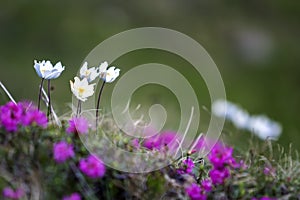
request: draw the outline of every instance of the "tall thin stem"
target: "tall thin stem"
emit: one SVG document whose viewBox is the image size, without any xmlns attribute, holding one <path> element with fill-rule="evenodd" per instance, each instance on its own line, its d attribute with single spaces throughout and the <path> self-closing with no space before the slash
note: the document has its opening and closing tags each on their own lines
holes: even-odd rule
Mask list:
<svg viewBox="0 0 300 200">
<path fill-rule="evenodd" d="M 77 110 L 76 115 L 78 118 L 81 112 L 81 100 L 78 100 Z"/>
<path fill-rule="evenodd" d="M 41 98 L 42 92 L 41 94 L 42 91 L 43 83 L 45 79 L 43 77 L 40 84 L 38 99 L 38 110 L 40 110 L 40 104 Z"/>
<path fill-rule="evenodd" d="M 50 92 L 51 88 L 51 84 L 50 81 L 51 81 L 49 78 L 48 83 L 48 99 L 49 97 L 48 108 L 47 116 L 49 119 L 49 115 L 51 114 L 51 96 L 50 98 L 51 90 Z"/>
<path fill-rule="evenodd" d="M 96 130 L 98 127 L 98 121 L 99 111 L 99 107 L 100 103 L 101 95 L 102 94 L 105 83 L 105 82 L 104 80 L 100 90 L 98 97 L 96 109 Z"/>
</svg>

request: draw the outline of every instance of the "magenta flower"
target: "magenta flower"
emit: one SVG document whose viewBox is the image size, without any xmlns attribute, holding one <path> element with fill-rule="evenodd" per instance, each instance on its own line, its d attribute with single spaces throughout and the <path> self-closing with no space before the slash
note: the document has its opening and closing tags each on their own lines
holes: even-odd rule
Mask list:
<svg viewBox="0 0 300 200">
<path fill-rule="evenodd" d="M 188 195 L 191 199 L 192 200 L 206 200 L 207 198 L 207 197 L 201 189 L 196 183 L 192 183 L 192 185 L 190 185 L 190 186 L 185 189 L 187 190 L 185 190 Z"/>
<path fill-rule="evenodd" d="M 235 161 L 233 157 L 232 158 L 233 148 L 229 147 L 224 147 L 223 145 L 217 144 L 216 144 L 208 156 L 208 158 L 215 168 L 222 168 L 226 165 L 229 165 L 235 163 Z"/>
<path fill-rule="evenodd" d="M 81 196 L 77 193 L 72 193 L 72 194 L 68 196 L 65 196 L 64 195 L 63 200 L 81 200 Z"/>
<path fill-rule="evenodd" d="M 75 154 L 74 155 L 73 145 L 69 144 L 68 143 L 64 141 L 60 141 L 60 142 L 55 143 L 53 147 L 53 151 L 54 159 L 57 163 L 61 163 L 74 156 Z"/>
<path fill-rule="evenodd" d="M 22 198 L 25 194 L 23 190 L 20 188 L 19 188 L 15 190 L 13 190 L 13 189 L 9 187 L 5 187 L 3 190 L 3 192 L 2 192 L 4 197 L 12 199 L 18 199 Z"/>
<path fill-rule="evenodd" d="M 48 120 L 45 114 L 45 113 L 42 112 L 36 109 L 37 110 L 29 110 L 23 118 L 22 120 L 22 124 L 25 126 L 32 126 L 36 125 L 43 128 L 46 128 L 48 123 Z"/>
<path fill-rule="evenodd" d="M 177 137 L 176 132 L 170 131 L 166 131 L 162 133 L 161 134 L 150 137 L 144 140 L 143 146 L 151 150 L 155 149 L 159 150 L 167 146 L 170 150 L 174 150 L 178 145 L 176 142 Z"/>
<path fill-rule="evenodd" d="M 265 175 L 270 176 L 275 176 L 276 170 L 276 169 L 271 166 L 265 166 L 264 170 L 263 171 Z"/>
<path fill-rule="evenodd" d="M 251 198 L 251 200 L 276 200 L 276 198 L 266 197 L 263 197 L 259 198 Z"/>
<path fill-rule="evenodd" d="M 214 169 L 210 170 L 209 175 L 211 179 L 213 184 L 216 185 L 223 184 L 228 177 L 230 176 L 230 172 L 228 168 L 219 169 L 213 168 Z"/>
<path fill-rule="evenodd" d="M 8 132 L 16 132 L 18 129 L 18 125 L 20 124 L 22 117 L 23 111 L 22 106 L 20 103 L 16 104 L 12 102 L 8 102 L 8 103 L 0 107 L 0 126 L 4 127 Z"/>
<path fill-rule="evenodd" d="M 188 158 L 184 160 L 181 167 L 176 171 L 180 174 L 191 174 L 195 166 L 193 160 L 190 158 Z"/>
<path fill-rule="evenodd" d="M 45 114 L 39 110 L 29 102 L 21 102 L 16 104 L 12 102 L 9 102 L 5 105 L 0 107 L 0 126 L 2 126 L 9 132 L 15 132 L 18 130 L 18 126 L 22 125 L 23 126 L 32 126 L 36 125 L 46 129 L 47 125 L 47 119 Z"/>
<path fill-rule="evenodd" d="M 88 157 L 80 160 L 79 165 L 79 169 L 86 175 L 91 178 L 99 178 L 104 176 L 106 170 L 105 166 L 101 160 L 95 156 L 93 155 L 89 155 Z"/>
<path fill-rule="evenodd" d="M 212 182 L 208 179 L 206 179 L 202 181 L 201 184 L 202 188 L 207 192 L 210 192 L 212 189 Z"/>
<path fill-rule="evenodd" d="M 67 133 L 71 133 L 78 134 L 78 133 L 83 134 L 87 134 L 88 132 L 89 127 L 87 119 L 86 119 L 83 117 L 74 117 L 70 120 L 69 121 L 69 126 L 66 131 Z"/>
</svg>

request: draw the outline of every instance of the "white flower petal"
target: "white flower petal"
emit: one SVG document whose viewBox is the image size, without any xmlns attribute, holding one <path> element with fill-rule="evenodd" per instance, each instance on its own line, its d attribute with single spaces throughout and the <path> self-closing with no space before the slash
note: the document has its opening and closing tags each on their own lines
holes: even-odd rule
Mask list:
<svg viewBox="0 0 300 200">
<path fill-rule="evenodd" d="M 99 73 L 103 73 L 107 71 L 106 70 L 108 66 L 108 62 L 104 61 L 106 62 L 101 63 L 99 67 Z"/>
<path fill-rule="evenodd" d="M 37 62 L 35 59 L 34 62 L 34 67 L 39 77 L 46 79 L 54 79 L 59 77 L 62 72 L 62 71 L 66 68 L 62 66 L 61 62 L 56 63 L 56 64 L 53 68 L 53 66 L 50 61 L 46 61 L 44 60 L 40 62 Z"/>
</svg>

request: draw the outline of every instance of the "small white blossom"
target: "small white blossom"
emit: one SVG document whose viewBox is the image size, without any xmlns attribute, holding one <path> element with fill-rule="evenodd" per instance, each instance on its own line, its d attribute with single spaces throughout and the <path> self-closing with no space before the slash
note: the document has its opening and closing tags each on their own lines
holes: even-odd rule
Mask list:
<svg viewBox="0 0 300 200">
<path fill-rule="evenodd" d="M 95 80 L 95 78 L 99 76 L 100 72 L 98 72 L 98 71 L 95 67 L 89 68 L 88 69 L 88 64 L 86 61 L 81 68 L 80 71 L 80 78 L 83 78 L 81 79 L 85 78 L 89 81 L 87 82 L 93 82 L 91 81 Z"/>
<path fill-rule="evenodd" d="M 56 63 L 55 66 L 52 65 L 50 61 L 46 61 L 44 60 L 40 62 L 37 62 L 35 59 L 34 62 L 34 67 L 39 77 L 43 78 L 44 79 L 50 80 L 51 79 L 55 79 L 59 77 L 62 72 L 65 68 L 66 67 L 62 66 L 61 62 Z"/>
<path fill-rule="evenodd" d="M 108 65 L 108 62 L 104 61 L 106 62 L 101 63 L 98 69 L 100 74 L 101 75 L 105 73 L 107 69 Z"/>
<path fill-rule="evenodd" d="M 113 66 L 114 67 L 110 67 L 105 73 L 102 79 L 106 82 L 109 83 L 113 82 L 119 75 L 120 69 L 116 68 Z"/>
<path fill-rule="evenodd" d="M 277 139 L 280 135 L 282 131 L 282 128 L 280 124 L 271 120 L 265 116 L 261 115 L 257 116 L 252 116 L 248 124 L 248 130 L 253 132 L 255 134 L 260 138 L 263 139 L 263 140 L 268 138 L 269 137 L 272 139 Z"/>
<path fill-rule="evenodd" d="M 120 71 L 121 70 L 113 66 L 107 69 L 108 65 L 109 64 L 105 61 L 106 62 L 101 63 L 99 67 L 100 78 L 106 82 L 109 83 L 113 82 L 119 75 Z"/>
<path fill-rule="evenodd" d="M 76 78 L 75 76 L 74 81 L 75 79 L 74 84 L 71 80 L 70 83 L 71 90 L 76 97 L 78 99 L 82 101 L 86 101 L 88 97 L 92 96 L 94 93 L 94 88 L 95 84 L 89 84 L 87 79 L 85 78 L 82 80 L 80 80 L 77 76 Z"/>
<path fill-rule="evenodd" d="M 224 117 L 228 120 L 232 122 L 236 127 L 242 129 L 247 130 L 253 133 L 262 139 L 265 139 L 269 137 L 273 139 L 277 139 L 280 135 L 282 131 L 282 128 L 280 124 L 271 120 L 265 116 L 261 115 L 254 116 L 250 116 L 247 111 L 244 110 L 235 104 L 224 100 L 216 100 L 212 105 L 212 113 L 217 116 L 220 117 Z"/>
</svg>

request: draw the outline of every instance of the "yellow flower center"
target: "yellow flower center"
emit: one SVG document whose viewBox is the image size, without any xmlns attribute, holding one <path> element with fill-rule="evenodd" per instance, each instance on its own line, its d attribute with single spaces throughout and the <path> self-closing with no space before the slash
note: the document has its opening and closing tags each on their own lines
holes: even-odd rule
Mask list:
<svg viewBox="0 0 300 200">
<path fill-rule="evenodd" d="M 78 90 L 80 96 L 84 93 L 85 89 L 81 87 L 79 87 Z"/>
</svg>

